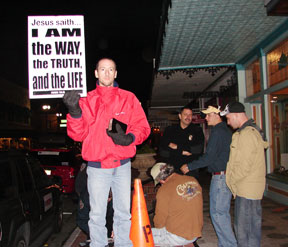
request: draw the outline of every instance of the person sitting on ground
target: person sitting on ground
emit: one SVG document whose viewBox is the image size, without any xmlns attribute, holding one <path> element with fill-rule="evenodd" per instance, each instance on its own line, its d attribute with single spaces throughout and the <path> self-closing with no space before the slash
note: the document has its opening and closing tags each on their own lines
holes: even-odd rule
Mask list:
<svg viewBox="0 0 288 247">
<path fill-rule="evenodd" d="M 197 180 L 191 176 L 181 175 L 174 172 L 174 167 L 169 164 L 160 162 L 154 165 L 151 170 L 151 175 L 153 178 L 156 185 L 161 182 L 161 186 L 157 192 L 156 197 L 156 202 L 155 215 L 153 220 L 154 224 L 154 228 L 152 228 L 152 232 L 155 246 L 167 246 L 191 244 L 196 243 L 197 238 L 201 237 L 203 224 L 203 206 L 202 189 Z"/>
</svg>

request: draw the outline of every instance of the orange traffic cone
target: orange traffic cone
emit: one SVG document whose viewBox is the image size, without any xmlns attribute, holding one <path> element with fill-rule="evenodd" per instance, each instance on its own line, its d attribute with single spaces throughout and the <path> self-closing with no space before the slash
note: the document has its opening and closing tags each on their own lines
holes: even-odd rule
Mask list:
<svg viewBox="0 0 288 247">
<path fill-rule="evenodd" d="M 135 179 L 134 182 L 134 191 L 132 201 L 132 214 L 131 223 L 130 238 L 133 243 L 133 247 L 154 247 L 154 242 L 151 227 L 147 209 L 146 203 L 143 192 L 141 180 L 139 179 Z"/>
</svg>

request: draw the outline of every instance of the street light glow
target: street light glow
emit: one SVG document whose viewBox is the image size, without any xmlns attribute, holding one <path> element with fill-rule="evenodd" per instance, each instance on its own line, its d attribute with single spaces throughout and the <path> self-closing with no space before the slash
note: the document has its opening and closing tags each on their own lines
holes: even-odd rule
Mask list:
<svg viewBox="0 0 288 247">
<path fill-rule="evenodd" d="M 43 105 L 42 108 L 44 110 L 50 110 L 51 106 L 49 105 Z"/>
</svg>

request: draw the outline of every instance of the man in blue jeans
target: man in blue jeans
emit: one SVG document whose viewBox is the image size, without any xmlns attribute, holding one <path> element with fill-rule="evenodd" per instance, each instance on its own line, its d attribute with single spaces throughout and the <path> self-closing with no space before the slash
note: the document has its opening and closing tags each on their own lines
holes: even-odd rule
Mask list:
<svg viewBox="0 0 288 247">
<path fill-rule="evenodd" d="M 69 137 L 75 141 L 82 143 L 82 158 L 88 162 L 87 174 L 88 176 L 88 188 L 90 205 L 89 222 L 89 227 L 91 242 L 90 247 L 104 247 L 108 245 L 106 222 L 106 213 L 108 196 L 111 188 L 113 199 L 113 207 L 114 211 L 113 222 L 114 242 L 117 247 L 128 247 L 132 246 L 132 242 L 129 237 L 131 224 L 130 202 L 131 196 L 131 158 L 136 154 L 136 146 L 145 141 L 150 134 L 151 130 L 144 111 L 137 97 L 131 92 L 119 88 L 118 84 L 115 80 L 117 76 L 116 62 L 109 58 L 101 58 L 96 65 L 95 75 L 98 79 L 96 83 L 96 89 L 88 92 L 87 97 L 81 97 L 76 90 L 65 92 L 63 100 L 68 109 L 67 120 L 67 133 Z"/>
<path fill-rule="evenodd" d="M 228 104 L 220 114 L 222 116 L 226 116 L 228 125 L 229 125 L 236 130 L 233 135 L 230 150 L 229 160 L 227 166 L 226 182 L 235 199 L 234 225 L 236 237 L 238 243 L 238 247 L 261 247 L 261 234 L 262 212 L 261 202 L 266 184 L 265 178 L 266 174 L 265 153 L 265 149 L 268 148 L 268 144 L 265 140 L 264 133 L 255 123 L 253 119 L 248 119 L 246 114 L 244 105 L 239 102 L 233 102 Z"/>
<path fill-rule="evenodd" d="M 181 171 L 185 174 L 191 170 L 201 168 L 208 166 L 208 171 L 213 174 L 210 186 L 210 214 L 212 222 L 218 238 L 218 247 L 236 247 L 237 243 L 231 226 L 230 207 L 232 194 L 226 184 L 226 167 L 229 156 L 230 146 L 232 134 L 225 122 L 223 122 L 219 114 L 220 110 L 210 105 L 207 109 L 202 111 L 206 116 L 205 118 L 209 126 L 213 126 L 207 146 L 206 152 L 199 159 L 187 164 L 185 164 L 181 167 Z"/>
<path fill-rule="evenodd" d="M 87 187 L 87 163 L 83 161 L 79 172 L 76 177 L 75 182 L 75 190 L 79 198 L 78 202 L 77 211 L 76 222 L 79 228 L 83 231 L 87 238 L 84 242 L 79 242 L 79 246 L 86 247 L 90 246 L 90 241 L 91 243 L 90 237 L 89 224 L 88 226 L 90 209 L 89 195 Z M 113 241 L 112 237 L 113 227 L 113 213 L 114 215 L 112 200 L 112 194 L 110 190 L 108 201 L 106 216 L 106 221 L 107 235 L 111 242 Z"/>
</svg>

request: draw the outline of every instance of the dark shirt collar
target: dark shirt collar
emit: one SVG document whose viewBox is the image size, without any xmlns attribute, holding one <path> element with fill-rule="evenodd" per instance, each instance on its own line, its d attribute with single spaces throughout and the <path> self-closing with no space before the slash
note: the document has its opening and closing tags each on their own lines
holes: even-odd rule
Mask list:
<svg viewBox="0 0 288 247">
<path fill-rule="evenodd" d="M 226 124 L 225 123 L 225 122 L 222 121 L 220 122 L 213 127 L 219 127 Z"/>
</svg>

